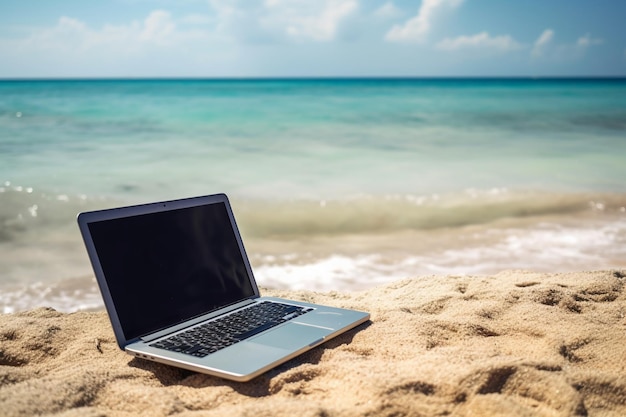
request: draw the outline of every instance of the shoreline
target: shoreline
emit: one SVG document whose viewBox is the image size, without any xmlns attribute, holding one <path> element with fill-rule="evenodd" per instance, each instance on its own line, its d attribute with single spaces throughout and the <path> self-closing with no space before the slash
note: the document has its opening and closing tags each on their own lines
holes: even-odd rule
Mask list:
<svg viewBox="0 0 626 417">
<path fill-rule="evenodd" d="M 413 196 L 361 197 L 357 200 L 285 201 L 273 202 L 235 199 L 234 205 L 238 221 L 257 282 L 263 287 L 296 290 L 305 289 L 317 291 L 363 291 L 407 276 L 444 275 L 492 275 L 504 270 L 519 269 L 541 272 L 573 272 L 586 269 L 626 268 L 626 194 L 557 194 L 546 200 L 546 194 L 532 193 L 532 199 L 526 200 L 523 193 L 502 191 L 492 195 L 479 193 L 476 199 L 469 194 L 459 200 L 450 196 L 436 200 L 422 201 Z M 10 219 L 0 226 L 0 312 L 9 313 L 47 305 L 64 312 L 91 310 L 103 306 L 75 221 L 76 212 L 94 207 L 96 200 L 78 201 L 73 197 L 68 201 L 46 200 L 26 191 L 0 191 L 0 202 L 7 202 L 0 215 Z M 429 227 L 424 226 L 431 217 L 440 220 Z"/>
<path fill-rule="evenodd" d="M 494 275 L 453 276 L 427 276 L 396 281 L 361 292 L 320 292 L 266 289 L 263 294 L 371 311 L 371 323 L 335 339 L 247 383 L 236 383 L 133 358 L 118 349 L 105 312 L 60 313 L 48 308 L 0 315 L 0 401 L 7 416 L 42 414 L 62 416 L 195 415 L 329 415 L 431 415 L 618 416 L 626 413 L 626 276 L 626 270 L 555 273 L 507 271 Z"/>
</svg>

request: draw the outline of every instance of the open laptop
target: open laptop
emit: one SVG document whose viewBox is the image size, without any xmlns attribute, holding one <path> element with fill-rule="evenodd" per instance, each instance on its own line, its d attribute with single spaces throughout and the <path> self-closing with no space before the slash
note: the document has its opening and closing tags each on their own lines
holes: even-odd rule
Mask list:
<svg viewBox="0 0 626 417">
<path fill-rule="evenodd" d="M 80 213 L 78 223 L 119 347 L 137 357 L 238 381 L 247 381 L 280 364 L 368 320 L 368 313 L 270 297 L 261 297 L 227 196 L 222 194 Z"/>
</svg>

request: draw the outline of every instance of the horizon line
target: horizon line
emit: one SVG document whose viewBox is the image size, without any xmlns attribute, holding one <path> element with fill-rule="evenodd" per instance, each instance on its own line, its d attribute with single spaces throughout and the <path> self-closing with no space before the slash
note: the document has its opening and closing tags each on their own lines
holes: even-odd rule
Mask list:
<svg viewBox="0 0 626 417">
<path fill-rule="evenodd" d="M 626 79 L 626 75 L 543 75 L 539 76 L 531 75 L 499 75 L 493 76 L 487 75 L 469 76 L 254 76 L 250 77 L 232 76 L 136 76 L 102 76 L 98 77 L 92 76 L 28 77 L 0 77 L 0 81 L 171 81 L 193 80 L 200 81 L 300 81 L 365 80 L 488 80 L 606 80 Z"/>
</svg>

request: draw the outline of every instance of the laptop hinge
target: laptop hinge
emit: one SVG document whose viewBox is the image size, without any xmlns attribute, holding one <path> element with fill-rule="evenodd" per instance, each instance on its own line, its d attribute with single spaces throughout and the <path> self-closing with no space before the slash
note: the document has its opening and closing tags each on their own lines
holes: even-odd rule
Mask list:
<svg viewBox="0 0 626 417">
<path fill-rule="evenodd" d="M 230 312 L 254 303 L 256 299 L 248 299 L 243 301 L 242 301 L 220 309 L 216 311 L 199 316 L 192 319 L 153 333 L 147 334 L 139 338 L 144 342 L 150 342 L 162 337 L 181 330 L 199 323 L 219 316 Z"/>
</svg>

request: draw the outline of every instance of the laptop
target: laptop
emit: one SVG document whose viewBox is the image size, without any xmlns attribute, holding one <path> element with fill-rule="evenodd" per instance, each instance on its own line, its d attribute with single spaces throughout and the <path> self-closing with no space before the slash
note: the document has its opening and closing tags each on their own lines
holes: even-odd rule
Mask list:
<svg viewBox="0 0 626 417">
<path fill-rule="evenodd" d="M 369 313 L 271 297 L 261 297 L 228 199 L 225 193 L 198 197 L 79 213 L 78 223 L 119 347 L 136 357 L 237 381 L 247 381 L 369 320 Z"/>
</svg>

